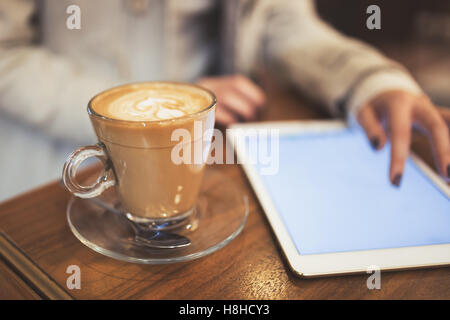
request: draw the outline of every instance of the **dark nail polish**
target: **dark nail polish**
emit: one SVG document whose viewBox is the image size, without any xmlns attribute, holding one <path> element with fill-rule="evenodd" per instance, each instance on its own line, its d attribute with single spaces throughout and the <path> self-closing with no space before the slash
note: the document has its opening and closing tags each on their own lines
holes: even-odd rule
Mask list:
<svg viewBox="0 0 450 320">
<path fill-rule="evenodd" d="M 371 139 L 370 142 L 372 146 L 374 149 L 378 149 L 380 142 L 378 138 L 376 137 L 375 137 Z"/>
<path fill-rule="evenodd" d="M 395 185 L 397 187 L 401 186 L 400 185 L 401 180 L 402 176 L 401 174 L 397 174 L 394 178 L 392 182 L 394 186 Z"/>
<path fill-rule="evenodd" d="M 447 167 L 447 177 L 450 178 L 450 163 Z"/>
</svg>

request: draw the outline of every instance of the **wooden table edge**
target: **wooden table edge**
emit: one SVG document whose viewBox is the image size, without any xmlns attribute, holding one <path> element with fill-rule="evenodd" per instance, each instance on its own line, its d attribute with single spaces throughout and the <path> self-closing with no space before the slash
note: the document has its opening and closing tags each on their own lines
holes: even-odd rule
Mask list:
<svg viewBox="0 0 450 320">
<path fill-rule="evenodd" d="M 74 298 L 69 294 L 44 271 L 31 260 L 15 243 L 11 238 L 7 236 L 4 232 L 0 231 L 0 255 L 17 275 L 25 282 L 29 285 L 31 289 L 37 293 L 42 299 L 59 300 L 73 300 Z"/>
</svg>

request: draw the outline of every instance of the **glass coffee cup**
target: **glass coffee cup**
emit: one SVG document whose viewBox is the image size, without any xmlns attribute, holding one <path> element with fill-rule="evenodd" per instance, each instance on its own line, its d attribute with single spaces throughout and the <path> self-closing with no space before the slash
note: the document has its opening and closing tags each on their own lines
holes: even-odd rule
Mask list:
<svg viewBox="0 0 450 320">
<path fill-rule="evenodd" d="M 127 218 L 135 222 L 158 228 L 162 226 L 175 225 L 189 216 L 194 210 L 200 188 L 212 137 L 216 99 L 213 93 L 196 85 L 170 82 L 145 82 L 124 85 L 107 90 L 97 95 L 89 102 L 87 110 L 99 142 L 95 145 L 80 147 L 68 157 L 63 169 L 63 182 L 67 189 L 76 196 L 82 198 L 98 197 L 104 190 L 114 186 L 120 203 L 120 209 Z M 103 171 L 94 184 L 87 186 L 80 185 L 75 178 L 77 170 L 82 162 L 91 157 L 97 157 L 103 162 Z"/>
</svg>

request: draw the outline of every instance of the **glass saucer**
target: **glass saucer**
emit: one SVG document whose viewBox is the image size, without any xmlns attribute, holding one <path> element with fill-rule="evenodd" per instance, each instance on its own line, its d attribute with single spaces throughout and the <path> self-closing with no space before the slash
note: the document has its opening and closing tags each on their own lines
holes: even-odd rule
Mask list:
<svg viewBox="0 0 450 320">
<path fill-rule="evenodd" d="M 74 235 L 84 244 L 90 248 L 106 256 L 120 260 L 129 262 L 147 264 L 165 264 L 193 260 L 212 253 L 225 246 L 241 232 L 246 222 L 249 213 L 248 198 L 244 191 L 227 176 L 212 168 L 206 168 L 202 186 L 194 212 L 183 226 L 173 231 L 190 239 L 191 244 L 186 247 L 166 249 L 148 247 L 134 241 L 135 234 L 130 222 L 124 215 L 120 215 L 106 208 L 117 208 L 118 201 L 113 187 L 104 192 L 101 196 L 94 199 L 84 199 L 73 197 L 69 201 L 66 212 L 69 226 Z"/>
</svg>

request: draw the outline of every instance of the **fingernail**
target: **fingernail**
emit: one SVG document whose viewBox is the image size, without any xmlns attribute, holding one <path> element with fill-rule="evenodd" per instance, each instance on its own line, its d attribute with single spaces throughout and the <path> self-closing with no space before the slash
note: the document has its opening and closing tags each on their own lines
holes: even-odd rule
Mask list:
<svg viewBox="0 0 450 320">
<path fill-rule="evenodd" d="M 374 149 L 378 149 L 380 142 L 378 137 L 375 137 L 371 139 L 370 142 L 372 146 Z"/>
<path fill-rule="evenodd" d="M 447 177 L 450 178 L 450 163 L 447 167 Z"/>
<path fill-rule="evenodd" d="M 397 174 L 394 178 L 392 182 L 392 184 L 396 186 L 397 187 L 401 186 L 400 185 L 401 180 L 402 176 L 401 174 Z"/>
</svg>

